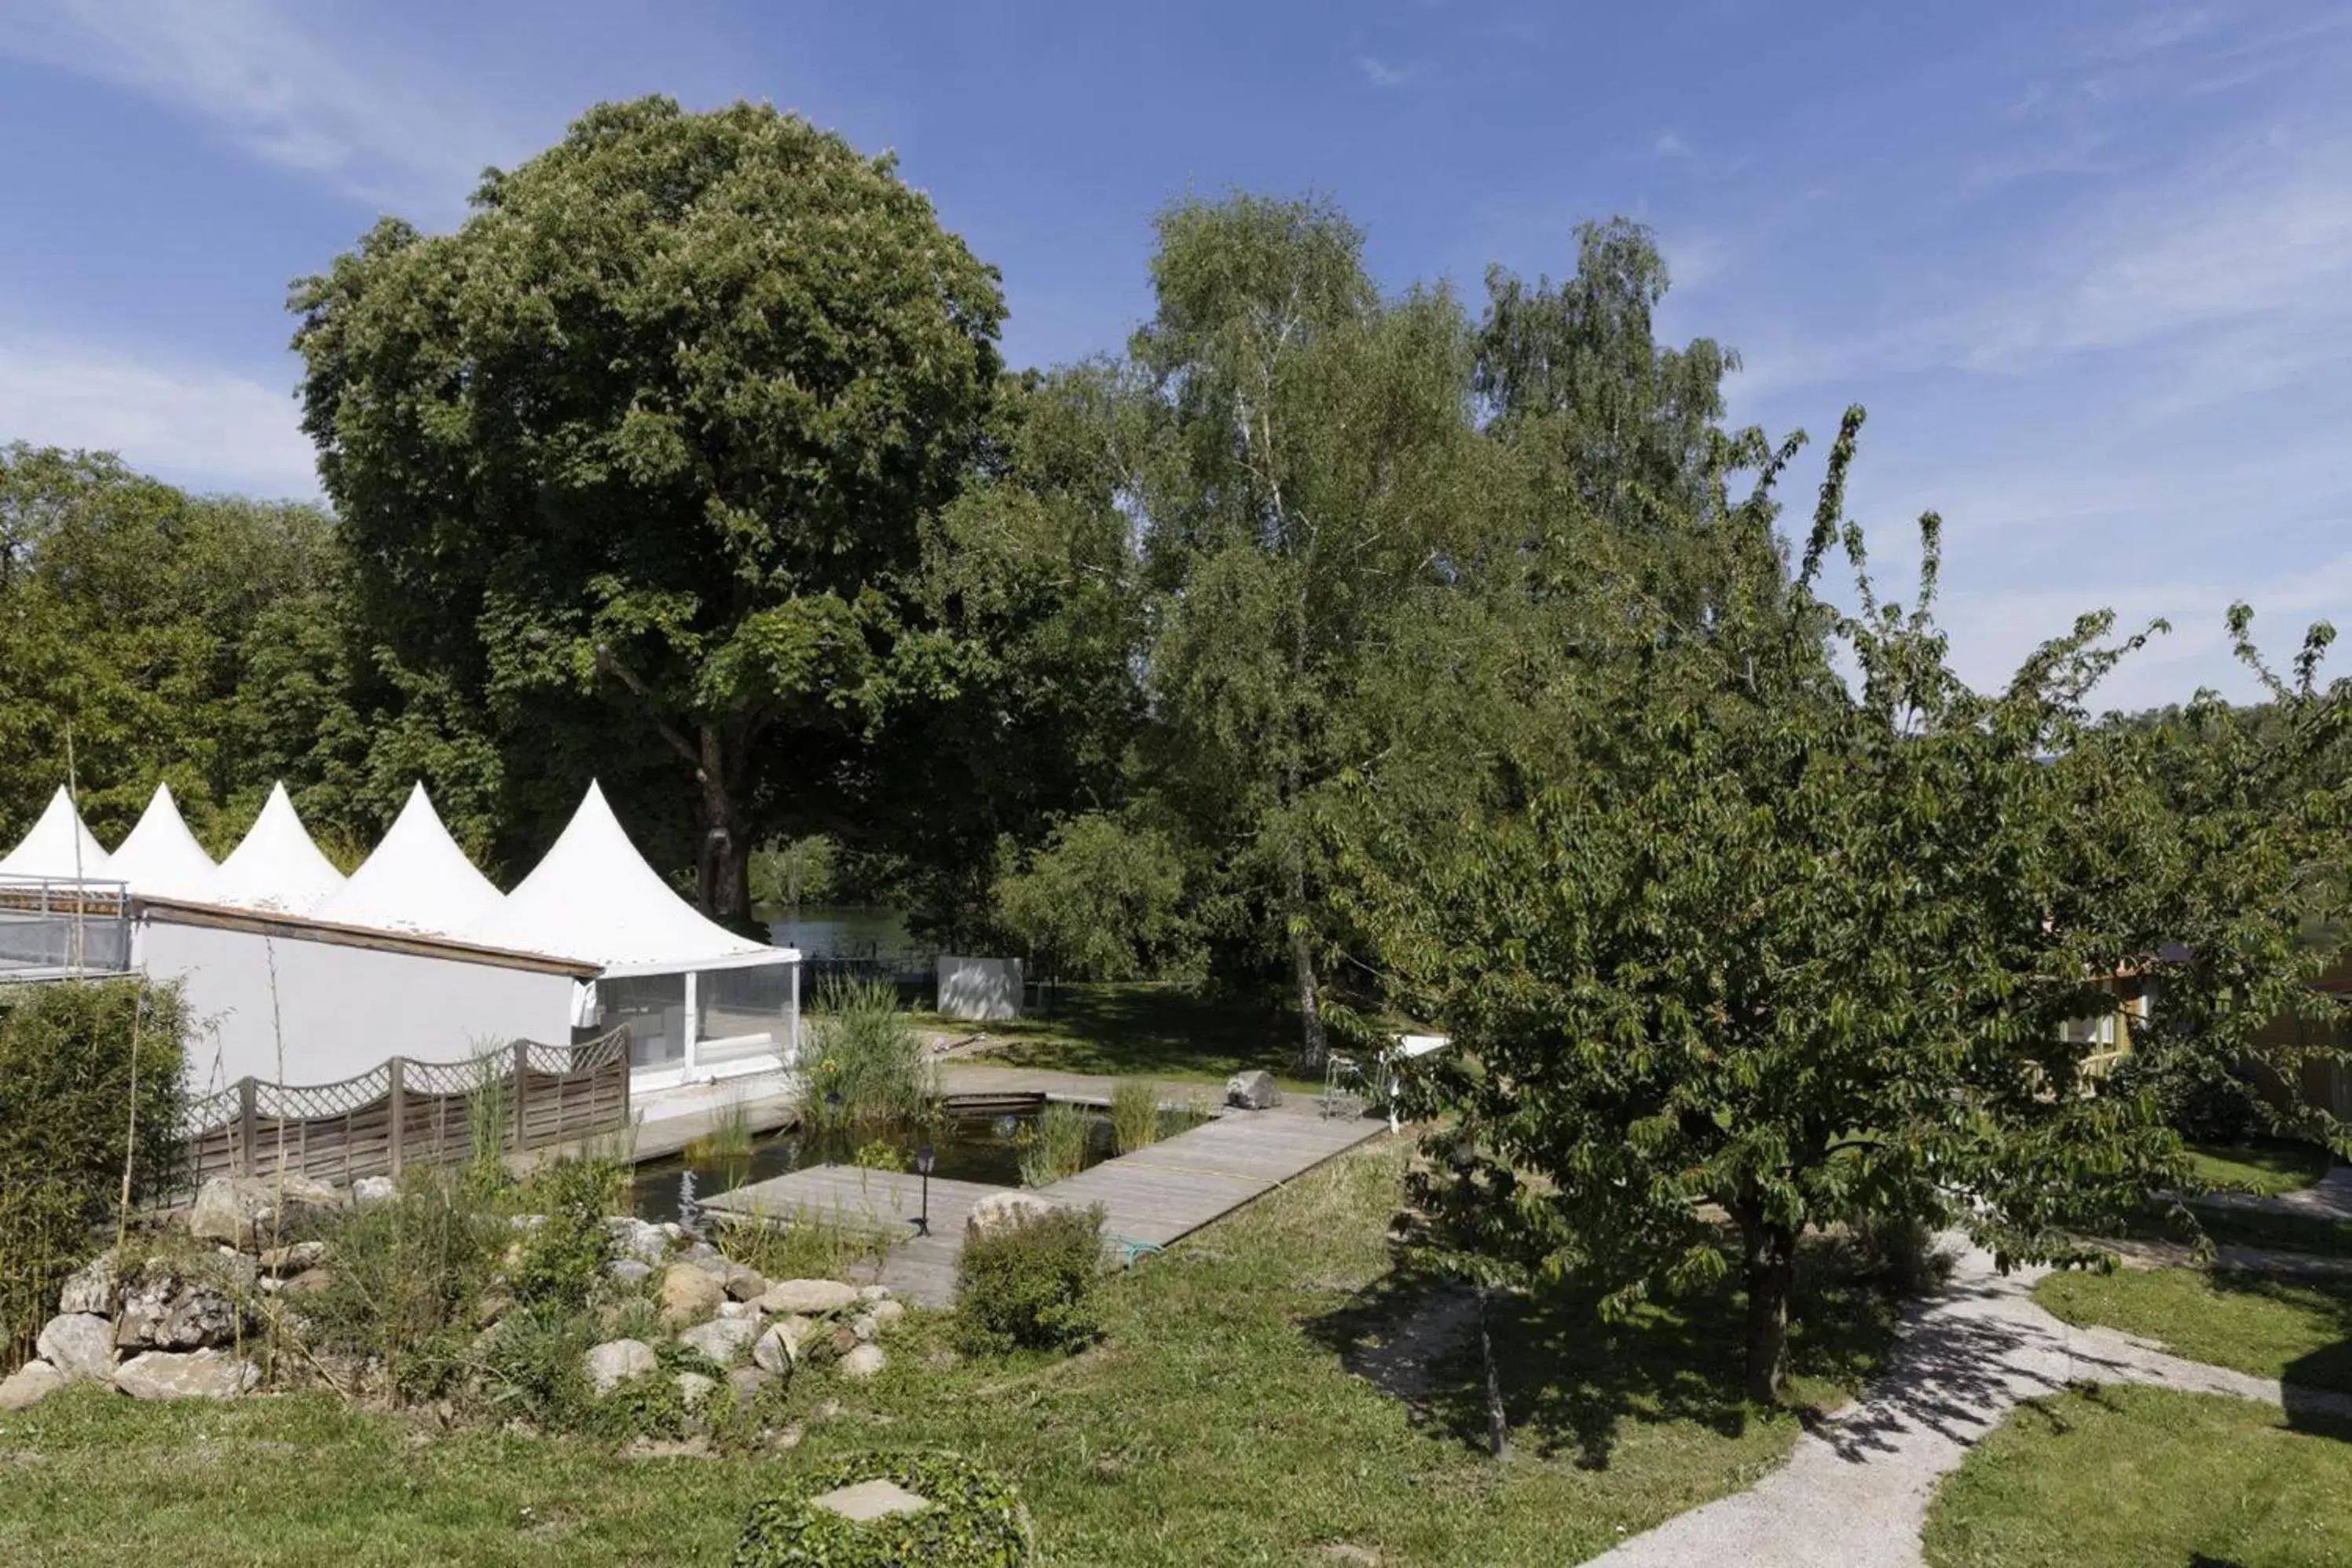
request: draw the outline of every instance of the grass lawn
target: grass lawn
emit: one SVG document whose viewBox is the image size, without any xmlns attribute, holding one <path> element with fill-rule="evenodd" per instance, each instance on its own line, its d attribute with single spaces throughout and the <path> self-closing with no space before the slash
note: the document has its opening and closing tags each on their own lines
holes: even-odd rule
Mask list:
<svg viewBox="0 0 2352 1568">
<path fill-rule="evenodd" d="M 2036 1300 L 2069 1323 L 2106 1325 L 2158 1342 L 2179 1356 L 2313 1387 L 2352 1392 L 2352 1282 L 2269 1278 L 2225 1271 L 2178 1268 L 2146 1270 L 2121 1269 L 2110 1274 L 2053 1273 L 2037 1286 Z"/>
<path fill-rule="evenodd" d="M 1383 1234 L 1399 1195 L 1405 1145 L 1385 1139 L 1322 1168 L 1113 1282 L 1108 1342 L 1075 1359 L 993 1359 L 930 1365 L 944 1326 L 929 1313 L 911 1318 L 887 1373 L 868 1385 L 818 1380 L 792 1396 L 805 1438 L 788 1450 L 740 1458 L 624 1459 L 590 1445 L 477 1431 L 452 1436 L 306 1397 L 192 1409 L 106 1397 L 61 1399 L 0 1423 L 0 1563 L 121 1568 L 231 1564 L 721 1564 L 749 1502 L 836 1456 L 884 1446 L 945 1443 L 1006 1472 L 1023 1488 L 1055 1564 L 1563 1564 L 1755 1479 L 1780 1462 L 1800 1429 L 1794 1414 L 1753 1412 L 1738 1398 L 1737 1293 L 1727 1290 L 1611 1328 L 1569 1293 L 1515 1308 L 1500 1331 L 1520 1455 L 1501 1467 L 1484 1458 L 1475 1363 L 1458 1354 L 1428 1366 L 1406 1354 L 1431 1299 L 1394 1272 Z M 1833 1401 L 1875 1365 L 1888 1314 L 1874 1298 L 1834 1291 L 1798 1342 L 1801 1394 Z"/>
<path fill-rule="evenodd" d="M 2352 1257 L 2352 1223 L 2314 1215 L 2284 1214 L 2216 1205 L 2189 1199 L 2204 1232 L 2216 1245 L 2231 1245 L 2266 1250 L 2300 1252 L 2335 1257 Z M 2188 1226 L 2165 1212 L 2152 1211 L 2130 1226 L 2127 1234 L 2186 1244 L 2196 1238 Z"/>
<path fill-rule="evenodd" d="M 2267 1140 L 2238 1144 L 2190 1144 L 2189 1152 L 2197 1177 L 2215 1189 L 2273 1196 L 2307 1187 L 2323 1178 L 2333 1162 L 2327 1150 L 2304 1142 L 2283 1140 Z"/>
<path fill-rule="evenodd" d="M 1053 989 L 1050 1015 L 986 1025 L 986 1033 L 1004 1043 L 994 1058 L 1011 1065 L 1087 1074 L 1141 1075 L 1175 1081 L 1221 1083 L 1235 1071 L 1258 1068 L 1274 1073 L 1289 1092 L 1318 1093 L 1323 1085 L 1292 1077 L 1297 1044 L 1297 1025 L 1262 996 L 1207 995 L 1166 984 L 1068 984 Z"/>
<path fill-rule="evenodd" d="M 1938 1491 L 1927 1523 L 1925 1557 L 1936 1568 L 2138 1568 L 2153 1564 L 2241 1568 L 2339 1568 L 2352 1558 L 2352 1441 L 2292 1429 L 2277 1409 L 2230 1398 L 2133 1387 L 2113 1387 L 2028 1402 L 1979 1447 Z"/>
</svg>

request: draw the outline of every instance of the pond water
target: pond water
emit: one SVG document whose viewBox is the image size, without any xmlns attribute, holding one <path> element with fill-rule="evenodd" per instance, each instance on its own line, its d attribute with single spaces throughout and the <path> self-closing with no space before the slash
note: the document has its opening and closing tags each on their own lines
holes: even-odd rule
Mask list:
<svg viewBox="0 0 2352 1568">
<path fill-rule="evenodd" d="M 701 1198 L 812 1165 L 853 1163 L 859 1140 L 829 1140 L 786 1130 L 755 1139 L 749 1161 L 691 1163 L 683 1155 L 646 1163 L 636 1168 L 633 1184 L 634 1208 L 638 1216 L 656 1223 L 677 1218 L 678 1177 L 687 1169 L 695 1172 L 697 1194 Z M 1021 1148 L 1034 1129 L 1040 1111 L 1025 1110 L 1013 1115 L 946 1116 L 923 1132 L 908 1131 L 881 1139 L 897 1150 L 905 1169 L 914 1170 L 914 1150 L 928 1139 L 935 1150 L 934 1177 L 1008 1187 L 1022 1186 Z M 1088 1127 L 1082 1168 L 1100 1163 L 1113 1154 L 1113 1134 L 1107 1111 L 1080 1107 Z"/>
</svg>

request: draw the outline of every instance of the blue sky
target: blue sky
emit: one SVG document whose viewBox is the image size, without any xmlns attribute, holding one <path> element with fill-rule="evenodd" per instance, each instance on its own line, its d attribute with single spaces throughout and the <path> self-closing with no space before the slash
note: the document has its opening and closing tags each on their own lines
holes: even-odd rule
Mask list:
<svg viewBox="0 0 2352 1568">
<path fill-rule="evenodd" d="M 1678 279 L 1665 325 L 1738 347 L 1734 416 L 1826 437 L 1848 401 L 1872 410 L 1853 508 L 1871 529 L 1887 590 L 1906 597 L 1912 517 L 1932 505 L 1948 519 L 1947 620 L 1963 671 L 1985 682 L 2090 606 L 2177 628 L 2109 688 L 2121 704 L 2180 698 L 2202 681 L 2242 693 L 2220 627 L 2229 600 L 2248 597 L 2282 659 L 2310 617 L 2352 618 L 2352 7 L 2281 0 L 2226 5 L 1797 6 L 1755 0 L 1648 4 L 352 4 L 341 0 L 0 0 L 0 437 L 106 447 L 182 483 L 278 495 L 315 492 L 292 407 L 285 286 L 352 242 L 381 210 L 447 227 L 482 165 L 520 162 L 593 100 L 663 90 L 694 106 L 763 98 L 883 150 L 1007 279 L 1010 356 L 1045 363 L 1115 347 L 1145 309 L 1150 215 L 1173 194 L 1239 187 L 1333 195 L 1365 227 L 1383 282 L 1448 277 L 1475 297 L 1489 260 L 1530 272 L 1570 267 L 1577 221 L 1622 212 L 1654 225 Z"/>
</svg>

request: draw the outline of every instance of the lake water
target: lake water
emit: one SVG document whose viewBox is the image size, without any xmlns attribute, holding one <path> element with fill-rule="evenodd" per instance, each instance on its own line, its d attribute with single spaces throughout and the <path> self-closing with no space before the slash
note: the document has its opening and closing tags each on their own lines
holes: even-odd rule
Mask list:
<svg viewBox="0 0 2352 1568">
<path fill-rule="evenodd" d="M 795 911 L 770 908 L 757 912 L 768 921 L 774 944 L 796 947 L 809 959 L 865 959 L 898 954 L 917 947 L 901 911 L 871 907 L 803 905 Z"/>
</svg>

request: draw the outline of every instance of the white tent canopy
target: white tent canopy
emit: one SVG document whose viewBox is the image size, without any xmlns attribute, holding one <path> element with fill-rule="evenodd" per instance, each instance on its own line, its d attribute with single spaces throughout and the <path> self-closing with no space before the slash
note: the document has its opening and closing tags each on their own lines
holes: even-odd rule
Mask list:
<svg viewBox="0 0 2352 1568">
<path fill-rule="evenodd" d="M 486 944 L 590 962 L 616 975 L 656 973 L 790 962 L 798 954 L 733 933 L 706 918 L 682 899 L 640 856 L 611 810 L 599 786 L 593 783 L 573 817 L 535 868 L 508 894 L 504 905 L 470 934 Z"/>
<path fill-rule="evenodd" d="M 317 847 L 303 826 L 281 782 L 274 786 L 253 826 L 221 866 L 211 895 L 215 903 L 289 913 L 307 913 L 342 887 L 346 879 Z"/>
<path fill-rule="evenodd" d="M 449 834 L 419 782 L 377 848 L 341 889 L 309 910 L 315 920 L 383 929 L 455 936 L 470 935 L 498 915 L 505 898 L 469 859 Z"/>
<path fill-rule="evenodd" d="M 126 882 L 134 894 L 206 902 L 214 898 L 220 869 L 187 828 L 168 784 L 159 784 L 142 816 L 110 858 L 111 875 Z"/>
<path fill-rule="evenodd" d="M 81 819 L 67 790 L 60 786 L 25 838 L 0 862 L 0 875 L 52 879 L 110 879 L 110 858 Z"/>
</svg>

